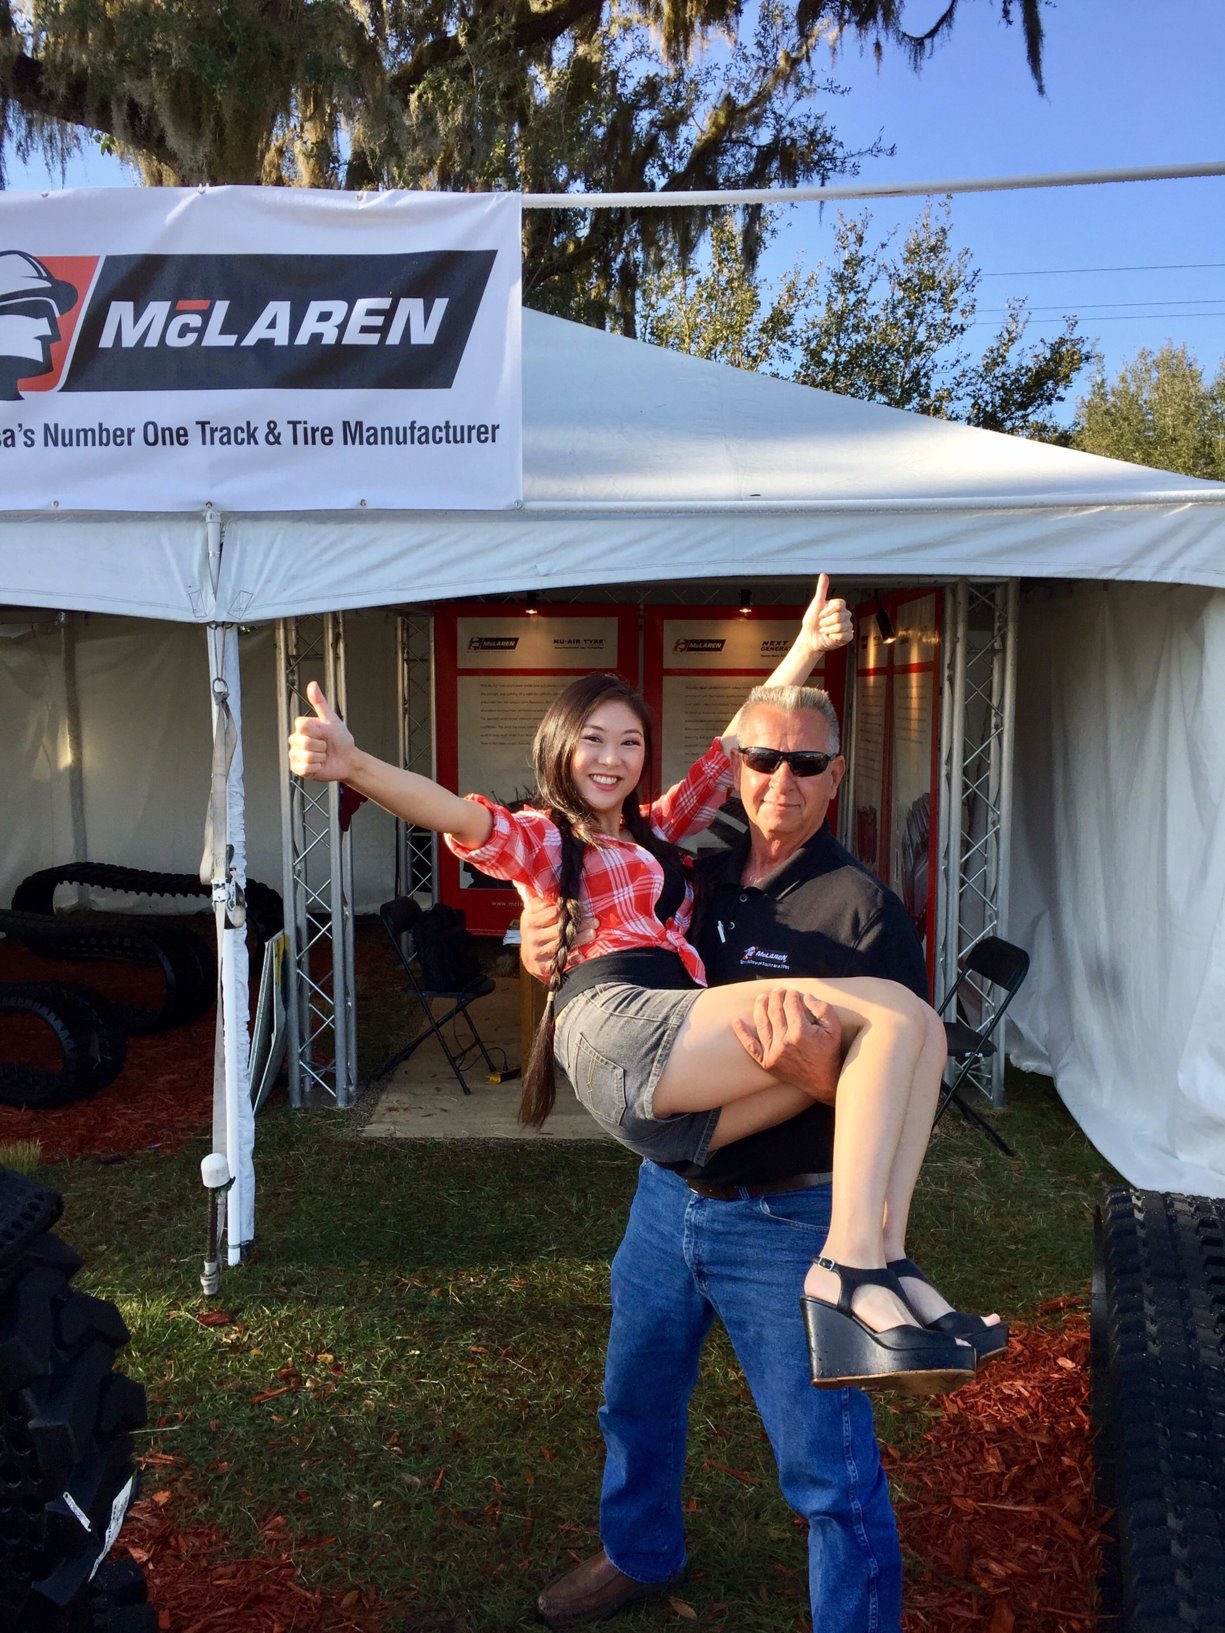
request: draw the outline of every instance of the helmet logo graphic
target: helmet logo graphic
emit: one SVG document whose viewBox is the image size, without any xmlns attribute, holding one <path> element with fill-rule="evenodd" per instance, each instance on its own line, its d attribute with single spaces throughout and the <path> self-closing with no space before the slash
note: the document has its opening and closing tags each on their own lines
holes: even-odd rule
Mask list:
<svg viewBox="0 0 1225 1633">
<path fill-rule="evenodd" d="M 51 346 L 60 339 L 59 318 L 69 312 L 78 300 L 78 291 L 72 284 L 55 276 L 42 262 L 21 250 L 0 250 L 0 400 L 21 400 L 18 381 L 51 372 Z"/>
</svg>

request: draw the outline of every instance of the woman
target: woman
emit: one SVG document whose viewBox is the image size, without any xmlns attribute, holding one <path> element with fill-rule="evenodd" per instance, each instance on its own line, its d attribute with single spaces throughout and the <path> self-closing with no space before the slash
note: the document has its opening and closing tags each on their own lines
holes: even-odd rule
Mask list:
<svg viewBox="0 0 1225 1633">
<path fill-rule="evenodd" d="M 307 691 L 316 716 L 300 718 L 290 739 L 290 768 L 297 776 L 344 781 L 405 820 L 444 833 L 451 848 L 487 872 L 561 901 L 562 932 L 549 1001 L 525 1079 L 523 1115 L 538 1126 L 553 1100 L 553 1053 L 587 1108 L 614 1137 L 656 1160 L 704 1160 L 710 1150 L 793 1116 L 808 1102 L 802 1089 L 776 1080 L 752 1059 L 738 1041 L 767 982 L 705 988 L 700 960 L 683 937 L 692 913 L 692 892 L 676 841 L 708 824 L 730 790 L 735 720 L 679 785 L 648 807 L 639 806 L 639 785 L 650 758 L 649 720 L 641 698 L 620 679 L 602 674 L 571 683 L 548 709 L 532 748 L 541 807 L 513 813 L 479 796 L 461 798 L 428 779 L 364 755 L 316 687 Z M 850 1382 L 925 1392 L 965 1381 L 976 1364 L 973 1344 L 917 1320 L 884 1256 L 884 1221 L 905 1219 L 927 1141 L 945 1057 L 943 1025 L 914 995 L 893 983 L 868 979 L 832 982 L 788 977 L 777 984 L 833 1006 L 845 1049 L 838 1094 L 832 1218 L 824 1249 L 806 1278 L 803 1304 L 815 1383 L 831 1387 Z M 850 635 L 845 608 L 827 601 L 824 575 L 795 642 L 768 684 L 802 682 L 819 653 Z M 573 937 L 584 914 L 599 918 L 595 942 L 576 950 Z"/>
</svg>

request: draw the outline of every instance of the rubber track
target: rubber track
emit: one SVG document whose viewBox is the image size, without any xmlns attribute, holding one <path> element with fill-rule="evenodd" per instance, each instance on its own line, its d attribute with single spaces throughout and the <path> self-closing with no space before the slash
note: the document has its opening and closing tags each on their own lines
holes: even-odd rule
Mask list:
<svg viewBox="0 0 1225 1633">
<path fill-rule="evenodd" d="M 0 1013 L 21 1014 L 43 1021 L 52 1032 L 64 1058 L 58 1071 L 0 1059 L 0 1103 L 25 1109 L 44 1109 L 94 1095 L 113 1080 L 122 1069 L 126 1055 L 126 1033 L 117 1020 L 113 1007 L 102 997 L 86 988 L 67 983 L 0 983 Z"/>
<path fill-rule="evenodd" d="M 75 884 L 151 897 L 196 898 L 211 902 L 211 889 L 195 875 L 156 871 L 118 865 L 86 862 L 69 864 L 37 871 L 24 879 L 13 894 L 12 910 L 50 915 L 54 910 L 54 894 L 60 884 Z M 249 921 L 263 942 L 283 930 L 283 905 L 280 893 L 258 881 L 248 880 L 244 889 Z"/>
<path fill-rule="evenodd" d="M 53 960 L 132 963 L 158 968 L 164 980 L 164 996 L 158 1009 L 132 1003 L 113 1002 L 114 1019 L 127 1032 L 150 1033 L 190 1023 L 209 1011 L 216 998 L 216 979 L 212 951 L 197 933 L 184 926 L 163 922 L 155 925 L 118 916 L 105 916 L 93 913 L 52 915 L 0 910 L 0 931 L 18 940 L 40 956 Z"/>
<path fill-rule="evenodd" d="M 1098 1492 L 1103 1503 L 1115 1510 L 1117 1564 L 1107 1570 L 1102 1606 L 1125 1633 L 1225 1633 L 1225 1285 L 1225 1201 L 1117 1188 L 1109 1192 L 1099 1217 L 1093 1303 L 1093 1405 L 1097 1435 Z"/>
<path fill-rule="evenodd" d="M 132 1431 L 146 1422 L 144 1388 L 113 1368 L 117 1352 L 128 1340 L 127 1328 L 114 1305 L 72 1289 L 71 1280 L 81 1261 L 61 1239 L 33 1224 L 58 1212 L 59 1198 L 30 1181 L 0 1169 L 0 1239 L 10 1242 L 0 1298 L 0 1628 L 28 1633 L 151 1633 L 157 1622 L 144 1601 L 143 1585 L 126 1562 L 91 1580 L 134 1476 Z"/>
</svg>

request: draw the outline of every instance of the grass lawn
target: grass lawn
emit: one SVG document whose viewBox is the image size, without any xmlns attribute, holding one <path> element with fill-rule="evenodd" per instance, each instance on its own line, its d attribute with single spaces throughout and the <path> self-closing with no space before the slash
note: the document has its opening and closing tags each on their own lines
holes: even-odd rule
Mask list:
<svg viewBox="0 0 1225 1633">
<path fill-rule="evenodd" d="M 358 1137 L 351 1115 L 269 1109 L 259 1120 L 258 1257 L 225 1275 L 216 1301 L 198 1296 L 206 1209 L 197 1171 L 202 1145 L 174 1157 L 145 1154 L 107 1165 L 79 1161 L 41 1170 L 66 1198 L 61 1232 L 86 1259 L 79 1283 L 117 1302 L 134 1335 L 123 1365 L 149 1388 L 152 1425 L 140 1448 L 184 1459 L 192 1471 L 179 1499 L 229 1533 L 232 1552 L 258 1553 L 271 1536 L 298 1556 L 304 1581 L 342 1602 L 351 1589 L 373 1587 L 417 1628 L 449 1633 L 500 1633 L 531 1628 L 534 1591 L 594 1546 L 601 1447 L 596 1424 L 607 1323 L 608 1273 L 634 1183 L 636 1160 L 612 1144 L 381 1142 Z M 953 1112 L 938 1126 L 915 1206 L 911 1251 L 964 1306 L 1031 1318 L 1045 1301 L 1088 1290 L 1093 1206 L 1115 1176 L 1070 1120 L 1046 1080 L 1012 1075 L 1001 1127 L 1019 1155 L 1009 1162 Z M 691 1578 L 685 1593 L 703 1623 L 755 1633 L 789 1630 L 805 1608 L 803 1531 L 777 1493 L 771 1455 L 726 1339 L 714 1334 L 694 1401 L 688 1484 Z M 880 1436 L 903 1455 L 893 1481 L 899 1508 L 907 1502 L 905 1452 L 941 1405 L 908 1401 L 876 1408 Z M 627 1632 L 678 1620 L 675 1611 L 655 1604 L 618 1619 Z M 233 1317 L 227 1325 L 200 1325 L 209 1304 Z"/>
</svg>

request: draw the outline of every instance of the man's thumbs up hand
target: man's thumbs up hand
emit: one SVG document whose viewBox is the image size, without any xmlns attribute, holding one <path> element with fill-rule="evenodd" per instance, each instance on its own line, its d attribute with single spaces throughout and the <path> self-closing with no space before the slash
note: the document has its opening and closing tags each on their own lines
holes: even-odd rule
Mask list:
<svg viewBox="0 0 1225 1633">
<path fill-rule="evenodd" d="M 347 779 L 353 770 L 356 752 L 353 736 L 331 706 L 319 685 L 313 681 L 308 684 L 306 695 L 314 715 L 297 717 L 294 730 L 288 739 L 289 767 L 292 774 L 311 780 L 326 781 L 342 781 Z"/>
<path fill-rule="evenodd" d="M 850 612 L 842 598 L 829 599 L 829 576 L 823 573 L 819 576 L 814 596 L 803 617 L 802 629 L 815 656 L 847 644 L 853 639 L 853 624 Z"/>
</svg>

